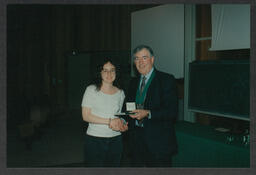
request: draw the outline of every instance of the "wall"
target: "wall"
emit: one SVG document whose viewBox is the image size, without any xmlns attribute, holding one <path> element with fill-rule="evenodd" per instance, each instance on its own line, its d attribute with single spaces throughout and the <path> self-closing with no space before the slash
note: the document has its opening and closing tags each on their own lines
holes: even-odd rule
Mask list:
<svg viewBox="0 0 256 175">
<path fill-rule="evenodd" d="M 56 112 L 64 110 L 67 105 L 67 57 L 73 50 L 77 53 L 82 52 L 115 51 L 130 50 L 131 11 L 151 7 L 156 5 L 8 5 L 7 14 L 7 31 L 8 45 L 7 51 L 8 103 L 10 109 L 14 108 L 19 103 L 18 99 L 24 94 L 32 104 L 35 98 L 40 98 L 45 94 L 50 98 L 51 106 Z"/>
<path fill-rule="evenodd" d="M 211 42 L 211 8 L 210 4 L 203 4 L 201 5 L 196 5 L 196 39 L 197 37 L 196 46 L 196 60 L 204 61 L 207 60 L 215 60 L 232 59 L 236 60 L 237 59 L 250 59 L 250 49 L 225 50 L 221 51 L 209 51 L 210 46 Z M 241 132 L 241 130 L 243 130 L 248 127 L 248 122 L 226 118 L 210 115 L 200 113 L 196 113 L 196 121 L 199 123 L 206 125 L 212 125 L 232 128 L 233 132 Z M 202 40 L 199 39 L 201 38 Z"/>
</svg>

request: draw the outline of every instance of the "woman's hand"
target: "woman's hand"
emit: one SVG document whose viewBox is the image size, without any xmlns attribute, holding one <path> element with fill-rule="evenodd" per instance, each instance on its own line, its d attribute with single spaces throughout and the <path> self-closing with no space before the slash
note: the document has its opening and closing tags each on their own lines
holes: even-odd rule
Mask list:
<svg viewBox="0 0 256 175">
<path fill-rule="evenodd" d="M 109 128 L 110 128 L 115 131 L 118 131 L 123 132 L 127 130 L 128 130 L 128 123 L 124 124 L 122 120 L 119 118 L 113 118 L 115 119 L 111 119 L 109 124 Z"/>
</svg>

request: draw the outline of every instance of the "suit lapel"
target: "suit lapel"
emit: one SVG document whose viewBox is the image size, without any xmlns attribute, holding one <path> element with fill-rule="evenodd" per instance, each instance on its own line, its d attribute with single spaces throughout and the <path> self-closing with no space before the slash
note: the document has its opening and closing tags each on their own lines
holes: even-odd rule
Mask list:
<svg viewBox="0 0 256 175">
<path fill-rule="evenodd" d="M 139 76 L 134 79 L 132 89 L 133 89 L 132 92 L 134 99 L 135 102 L 136 100 L 136 96 L 137 90 L 139 86 L 140 80 L 140 76 Z"/>
</svg>

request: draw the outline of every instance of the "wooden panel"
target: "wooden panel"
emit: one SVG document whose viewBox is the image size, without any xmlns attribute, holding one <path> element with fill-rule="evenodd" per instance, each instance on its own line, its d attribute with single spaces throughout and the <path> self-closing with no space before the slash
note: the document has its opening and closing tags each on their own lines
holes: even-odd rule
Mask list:
<svg viewBox="0 0 256 175">
<path fill-rule="evenodd" d="M 211 5 L 209 4 L 202 4 L 200 5 L 196 5 L 196 38 L 209 37 L 211 37 Z"/>
<path fill-rule="evenodd" d="M 211 40 L 200 40 L 202 41 L 197 41 L 196 44 L 196 60 L 201 60 L 199 61 L 208 60 L 214 60 L 218 59 L 216 55 L 216 52 L 212 51 L 209 51 L 209 49 L 211 46 Z"/>
</svg>

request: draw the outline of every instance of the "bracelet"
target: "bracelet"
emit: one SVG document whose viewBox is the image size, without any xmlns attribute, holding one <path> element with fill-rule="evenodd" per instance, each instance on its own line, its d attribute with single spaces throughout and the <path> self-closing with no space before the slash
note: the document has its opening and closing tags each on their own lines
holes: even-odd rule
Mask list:
<svg viewBox="0 0 256 175">
<path fill-rule="evenodd" d="M 110 128 L 111 119 L 110 117 L 109 120 L 108 125 Z"/>
</svg>

